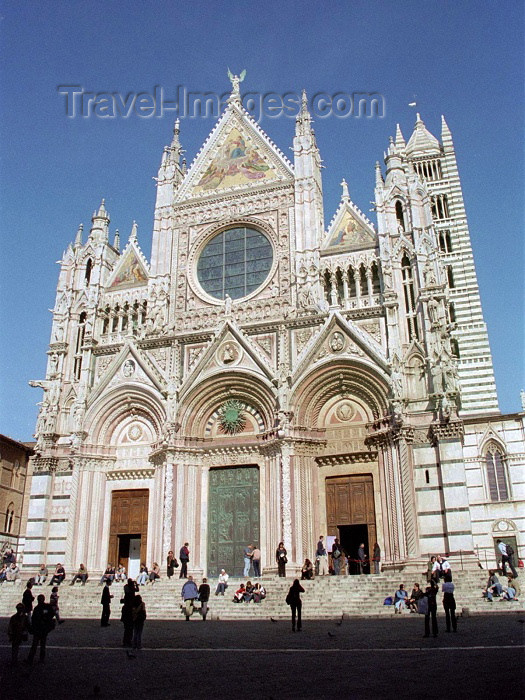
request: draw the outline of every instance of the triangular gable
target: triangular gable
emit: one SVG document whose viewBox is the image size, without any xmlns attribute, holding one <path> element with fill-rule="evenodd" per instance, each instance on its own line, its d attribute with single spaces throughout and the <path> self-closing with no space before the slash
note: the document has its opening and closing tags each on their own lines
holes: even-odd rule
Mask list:
<svg viewBox="0 0 525 700">
<path fill-rule="evenodd" d="M 148 359 L 132 342 L 128 342 L 114 358 L 90 394 L 88 400 L 88 407 L 98 399 L 107 388 L 123 385 L 127 382 L 147 384 L 155 388 L 158 392 L 163 393 L 165 389 L 163 378 L 158 371 Z"/>
<path fill-rule="evenodd" d="M 293 166 L 244 109 L 236 103 L 230 103 L 189 169 L 184 182 L 175 196 L 175 201 L 193 197 L 199 197 L 225 190 L 235 190 L 287 180 L 293 177 Z"/>
<path fill-rule="evenodd" d="M 343 202 L 340 206 L 330 226 L 321 250 L 324 254 L 331 253 L 337 253 L 349 250 L 361 249 L 376 246 L 376 235 L 372 225 L 357 208 L 348 202 Z"/>
<path fill-rule="evenodd" d="M 299 378 L 315 364 L 328 358 L 334 359 L 336 357 L 348 359 L 349 357 L 356 358 L 371 365 L 384 372 L 386 377 L 389 373 L 387 359 L 381 346 L 371 336 L 356 325 L 353 321 L 344 319 L 338 312 L 331 312 L 324 325 L 316 335 L 312 337 L 296 359 L 296 364 L 292 374 L 292 380 L 294 385 Z"/>
<path fill-rule="evenodd" d="M 148 272 L 147 265 L 140 251 L 134 242 L 130 242 L 126 247 L 108 281 L 106 290 L 111 291 L 145 285 L 148 283 Z"/>
<path fill-rule="evenodd" d="M 227 371 L 233 371 L 246 370 L 258 374 L 269 382 L 274 378 L 268 367 L 268 360 L 262 356 L 255 343 L 250 342 L 250 338 L 246 337 L 236 326 L 227 320 L 216 334 L 214 338 L 206 349 L 200 353 L 198 359 L 190 369 L 189 373 L 183 380 L 179 395 L 181 400 L 194 386 L 209 376 Z"/>
</svg>

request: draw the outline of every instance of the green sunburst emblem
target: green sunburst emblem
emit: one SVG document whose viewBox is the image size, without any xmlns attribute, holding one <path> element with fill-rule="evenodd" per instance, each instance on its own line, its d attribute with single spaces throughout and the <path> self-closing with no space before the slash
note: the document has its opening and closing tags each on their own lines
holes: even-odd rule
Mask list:
<svg viewBox="0 0 525 700">
<path fill-rule="evenodd" d="M 235 434 L 241 432 L 245 428 L 246 420 L 243 415 L 244 407 L 243 403 L 234 399 L 230 399 L 221 406 L 218 412 L 218 417 L 220 422 L 220 426 L 223 432 L 229 434 Z"/>
</svg>

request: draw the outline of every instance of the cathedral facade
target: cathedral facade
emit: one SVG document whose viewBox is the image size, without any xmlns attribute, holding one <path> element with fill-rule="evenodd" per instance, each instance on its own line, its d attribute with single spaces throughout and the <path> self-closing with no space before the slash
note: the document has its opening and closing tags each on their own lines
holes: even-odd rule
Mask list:
<svg viewBox="0 0 525 700">
<path fill-rule="evenodd" d="M 37 443 L 23 562 L 27 570 L 60 561 L 71 570 L 83 562 L 91 572 L 122 560 L 133 576 L 141 562 L 164 561 L 168 551 L 190 542 L 190 571 L 215 575 L 220 568 L 241 574 L 243 546 L 253 541 L 261 547 L 264 568 L 274 568 L 277 543 L 284 542 L 292 568 L 313 556 L 318 535 L 338 536 L 351 558 L 364 541 L 369 552 L 379 542 L 384 566 L 420 565 L 429 553 L 449 553 L 471 562 L 494 563 L 496 537 L 521 545 L 524 526 L 524 414 L 499 414 L 490 350 L 481 305 L 452 137 L 443 119 L 441 141 L 431 135 L 419 117 L 407 143 L 398 127 L 385 155 L 385 169 L 376 163 L 375 226 L 352 201 L 344 180 L 338 208 L 325 228 L 320 157 L 305 96 L 297 118 L 291 163 L 242 107 L 237 80 L 225 111 L 188 169 L 182 161 L 178 122 L 158 172 L 151 261 L 142 255 L 135 224 L 123 249 L 117 233 L 110 242 L 110 218 L 103 202 L 94 215 L 86 241 L 81 227 L 61 260 L 46 378 L 32 383 L 45 390 L 36 430 Z"/>
</svg>

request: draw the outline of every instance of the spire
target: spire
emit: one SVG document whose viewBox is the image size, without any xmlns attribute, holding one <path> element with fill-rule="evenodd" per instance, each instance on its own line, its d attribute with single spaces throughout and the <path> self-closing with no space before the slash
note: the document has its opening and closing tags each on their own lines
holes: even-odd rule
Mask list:
<svg viewBox="0 0 525 700">
<path fill-rule="evenodd" d="M 180 122 L 179 118 L 177 118 L 174 125 L 173 132 L 173 137 L 170 146 L 166 147 L 165 152 L 165 160 L 178 166 L 180 163 L 180 158 L 183 151 L 181 145 L 179 137 L 180 133 Z"/>
<path fill-rule="evenodd" d="M 94 239 L 108 241 L 108 229 L 110 221 L 109 215 L 105 207 L 105 199 L 102 199 L 99 209 L 93 213 L 92 220 L 92 226 L 90 232 L 90 237 L 93 241 Z"/>
<path fill-rule="evenodd" d="M 447 123 L 445 119 L 444 115 L 441 115 L 442 132 L 442 139 L 446 136 L 451 136 L 451 133 Z"/>
<path fill-rule="evenodd" d="M 348 185 L 344 177 L 341 183 L 342 189 L 341 201 L 345 202 L 349 202 L 350 201 L 349 190 Z"/>
<path fill-rule="evenodd" d="M 396 131 L 395 144 L 397 148 L 401 150 L 405 148 L 406 144 L 405 140 L 401 131 L 400 126 L 398 123 L 396 126 Z"/>
<path fill-rule="evenodd" d="M 117 252 L 120 252 L 120 236 L 119 231 L 120 230 L 116 229 L 115 233 L 113 246 L 116 251 L 117 249 Z"/>
<path fill-rule="evenodd" d="M 82 222 L 81 224 L 80 222 L 76 235 L 74 245 L 75 248 L 80 247 L 82 246 L 83 226 Z"/>
<path fill-rule="evenodd" d="M 384 184 L 381 168 L 379 161 L 376 161 L 375 168 L 375 177 L 376 185 L 379 186 L 383 184 Z"/>
<path fill-rule="evenodd" d="M 131 232 L 129 238 L 129 242 L 137 243 L 138 241 L 137 235 L 138 227 L 136 222 L 134 219 L 132 226 Z"/>
<path fill-rule="evenodd" d="M 425 154 L 440 154 L 440 145 L 438 141 L 427 129 L 418 112 L 417 115 L 414 131 L 406 147 L 406 151 L 407 155 L 412 155 L 416 153 L 422 152 Z"/>
<path fill-rule="evenodd" d="M 311 126 L 311 121 L 312 121 L 310 113 L 308 109 L 308 98 L 305 90 L 303 89 L 302 93 L 301 106 L 300 112 L 296 118 L 296 136 L 313 135 L 313 130 Z"/>
</svg>

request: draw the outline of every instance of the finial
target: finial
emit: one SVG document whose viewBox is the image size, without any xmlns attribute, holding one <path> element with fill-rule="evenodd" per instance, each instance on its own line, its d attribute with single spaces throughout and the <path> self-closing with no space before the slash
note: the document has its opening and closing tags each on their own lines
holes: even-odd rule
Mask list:
<svg viewBox="0 0 525 700">
<path fill-rule="evenodd" d="M 74 242 L 75 247 L 80 246 L 82 245 L 83 225 L 84 224 L 80 223 L 76 234 L 75 243 Z"/>
<path fill-rule="evenodd" d="M 376 181 L 376 185 L 378 185 L 383 184 L 384 180 L 383 179 L 381 168 L 379 161 L 376 161 L 375 167 Z"/>
<path fill-rule="evenodd" d="M 244 79 L 246 75 L 246 69 L 243 70 L 240 75 L 233 75 L 228 67 L 228 77 L 232 85 L 232 92 L 230 96 L 230 101 L 240 101 L 240 84 Z"/>
<path fill-rule="evenodd" d="M 406 143 L 400 128 L 400 124 L 396 124 L 396 131 L 395 144 L 398 149 L 401 149 L 405 147 Z"/>
<path fill-rule="evenodd" d="M 343 178 L 342 182 L 340 183 L 342 187 L 342 193 L 341 200 L 344 201 L 348 201 L 350 200 L 349 191 L 348 185 L 345 179 Z"/>
<path fill-rule="evenodd" d="M 131 232 L 129 238 L 129 242 L 137 242 L 137 234 L 138 228 L 137 224 L 135 220 L 133 220 L 133 222 Z"/>
<path fill-rule="evenodd" d="M 520 393 L 521 403 L 523 412 L 524 410 L 525 412 L 525 391 L 522 389 Z"/>
<path fill-rule="evenodd" d="M 120 236 L 119 231 L 120 230 L 116 229 L 114 238 L 114 242 L 113 246 L 117 252 L 120 252 Z"/>
</svg>

